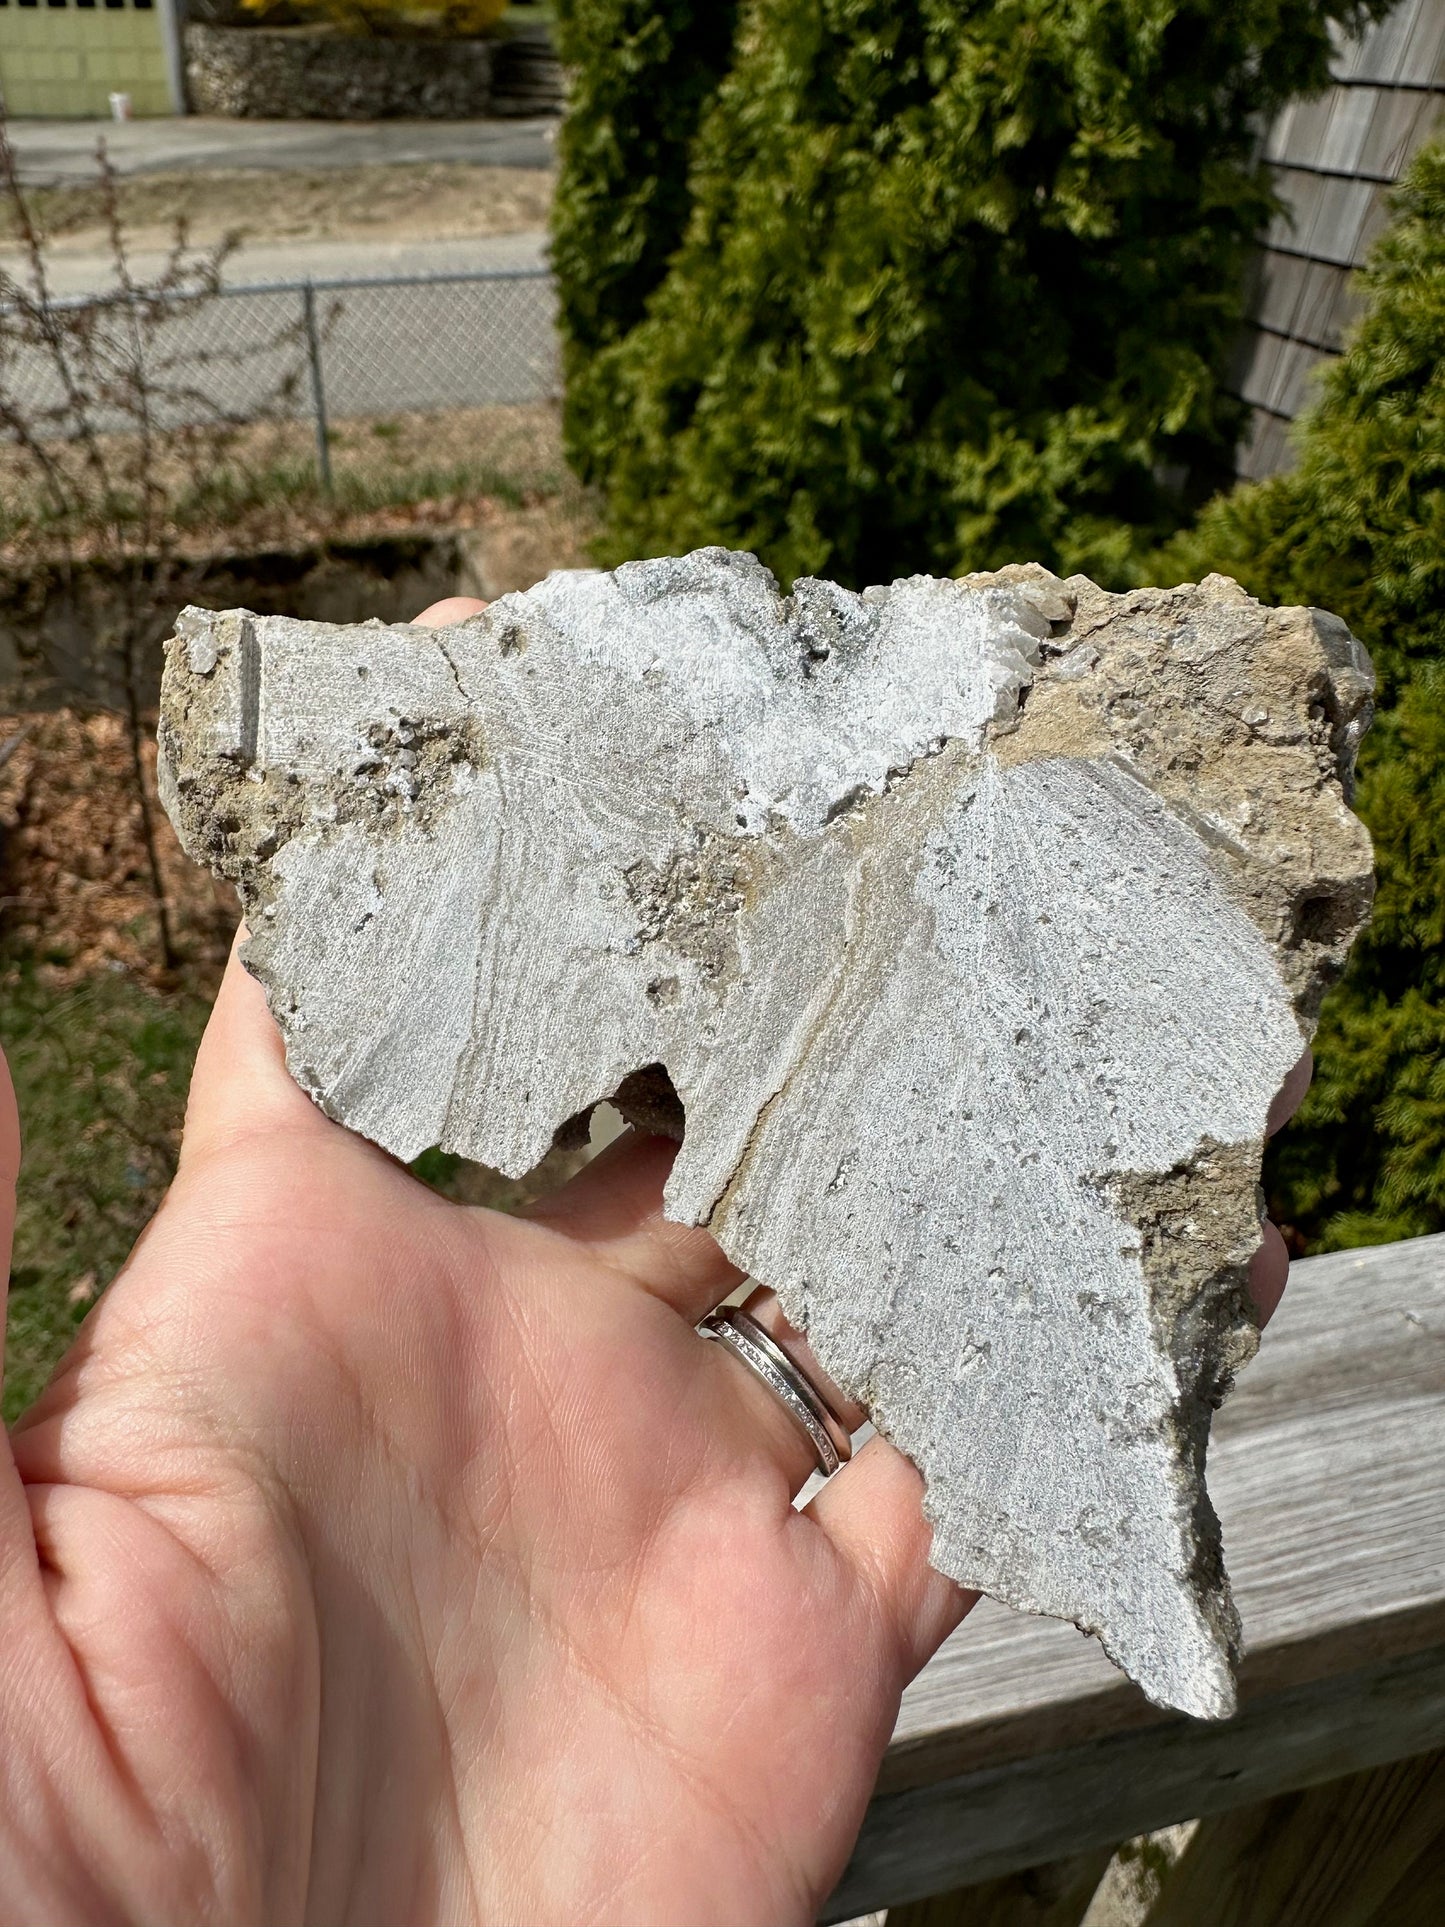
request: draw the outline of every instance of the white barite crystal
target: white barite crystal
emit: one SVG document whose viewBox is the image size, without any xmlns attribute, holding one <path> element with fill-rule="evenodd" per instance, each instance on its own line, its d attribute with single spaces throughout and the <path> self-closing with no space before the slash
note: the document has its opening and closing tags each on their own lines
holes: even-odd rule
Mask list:
<svg viewBox="0 0 1445 1927">
<path fill-rule="evenodd" d="M 730 1258 L 775 1289 L 829 1371 L 924 1472 L 935 1564 L 963 1584 L 1090 1629 L 1153 1699 L 1202 1715 L 1229 1711 L 1237 1631 L 1202 1473 L 1210 1412 L 1254 1342 L 1243 1274 L 1259 1239 L 1258 1173 L 1267 1110 L 1369 905 L 1369 842 L 1344 801 L 1371 686 L 1367 658 L 1334 617 L 1260 608 L 1228 581 L 1120 596 L 1023 568 L 957 582 L 917 578 L 859 595 L 807 580 L 787 599 L 755 558 L 715 551 L 554 578 L 452 629 L 353 627 L 187 611 L 168 659 L 161 734 L 166 801 L 188 850 L 238 882 L 252 923 L 245 961 L 266 987 L 296 1077 L 329 1113 L 405 1159 L 436 1143 L 520 1177 L 566 1126 L 612 1093 L 653 1124 L 680 1098 L 687 1130 L 666 1194 L 670 1217 L 708 1226 Z"/>
</svg>

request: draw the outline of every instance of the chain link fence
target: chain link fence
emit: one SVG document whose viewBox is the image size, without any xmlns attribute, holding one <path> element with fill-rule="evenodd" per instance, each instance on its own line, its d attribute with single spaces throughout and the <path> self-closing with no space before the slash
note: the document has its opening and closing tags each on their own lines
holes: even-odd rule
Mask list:
<svg viewBox="0 0 1445 1927">
<path fill-rule="evenodd" d="M 54 309 L 92 309 L 98 329 L 134 330 L 147 368 L 155 428 L 164 431 L 210 422 L 292 422 L 308 430 L 320 482 L 328 490 L 342 468 L 374 468 L 405 456 L 439 468 L 515 464 L 515 444 L 536 442 L 536 422 L 561 393 L 555 293 L 546 268 L 526 266 L 431 274 L 239 284 L 181 292 L 166 301 L 159 320 L 151 299 L 141 341 L 124 292 L 56 299 Z M 43 418 L 63 400 L 63 376 L 53 356 L 36 348 L 10 347 L 0 373 L 6 392 L 32 418 Z M 134 423 L 133 407 L 108 413 L 102 396 L 93 412 L 97 426 L 123 432 Z"/>
</svg>

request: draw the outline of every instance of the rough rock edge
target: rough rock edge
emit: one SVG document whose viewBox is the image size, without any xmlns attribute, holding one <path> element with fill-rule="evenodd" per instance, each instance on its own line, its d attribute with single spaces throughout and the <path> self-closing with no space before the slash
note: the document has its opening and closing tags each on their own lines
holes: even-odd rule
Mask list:
<svg viewBox="0 0 1445 1927">
<path fill-rule="evenodd" d="M 1142 1239 L 1141 1257 L 1160 1345 L 1179 1365 L 1183 1390 L 1172 1421 L 1181 1457 L 1195 1468 L 1194 1561 L 1196 1585 L 1233 1664 L 1240 1656 L 1242 1633 L 1223 1560 L 1222 1533 L 1203 1475 L 1212 1416 L 1259 1345 L 1259 1325 L 1248 1287 L 1249 1264 L 1260 1242 L 1267 1207 L 1258 1178 L 1265 1144 L 1262 1140 L 1234 1145 L 1201 1144 L 1195 1156 L 1170 1173 L 1115 1173 L 1103 1186 Z M 1323 795 L 1338 790 L 1339 879 L 1303 878 L 1282 918 L 1271 905 L 1279 887 L 1247 840 L 1233 844 L 1216 836 L 1200 805 L 1200 772 L 1184 722 L 1197 715 L 1198 701 L 1175 698 L 1166 672 L 1153 681 L 1147 719 L 1157 724 L 1150 739 L 1136 743 L 1132 763 L 1177 816 L 1205 834 L 1216 874 L 1276 949 L 1301 1028 L 1302 1050 L 1313 1035 L 1322 999 L 1343 971 L 1350 945 L 1368 920 L 1374 885 L 1364 828 L 1345 806 L 1353 796 L 1356 753 L 1373 717 L 1374 674 L 1367 654 L 1340 619 L 1319 609 L 1284 607 L 1267 612 L 1267 632 L 1285 663 L 1316 655 L 1306 693 L 1317 778 L 1298 809 L 1316 814 Z M 1165 637 L 1210 607 L 1255 612 L 1262 607 L 1231 578 L 1217 574 L 1170 590 L 1143 589 L 1115 596 L 1081 575 L 1062 580 L 1038 565 L 1024 564 L 962 578 L 973 585 L 1021 589 L 1049 627 L 1041 667 L 1028 691 L 1029 737 L 1025 748 L 1018 719 L 989 731 L 990 747 L 1006 762 L 1057 754 L 1114 754 L 1115 733 L 1101 724 L 1110 696 L 1091 672 L 1115 659 L 1112 629 L 1142 618 Z M 1198 1248 L 1177 1235 L 1181 1224 L 1204 1216 L 1218 1220 L 1227 1257 L 1210 1271 L 1191 1263 Z M 1291 720 L 1251 714 L 1252 705 L 1237 717 L 1240 743 L 1274 726 L 1282 748 L 1302 741 Z M 1117 1664 L 1105 1629 L 1079 1621 L 1079 1630 L 1098 1638 Z M 1052 700 L 1058 707 L 1052 731 L 1041 730 L 1040 716 Z M 1212 789 L 1229 788 L 1215 764 Z"/>
</svg>

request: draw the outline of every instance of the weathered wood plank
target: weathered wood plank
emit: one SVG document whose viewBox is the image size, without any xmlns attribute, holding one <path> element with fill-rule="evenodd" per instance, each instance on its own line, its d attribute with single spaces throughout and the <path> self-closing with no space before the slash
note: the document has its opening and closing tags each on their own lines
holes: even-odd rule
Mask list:
<svg viewBox="0 0 1445 1927">
<path fill-rule="evenodd" d="M 1445 10 L 1437 0 L 1423 0 L 1399 68 L 1399 78 L 1404 82 L 1418 84 L 1445 81 Z"/>
<path fill-rule="evenodd" d="M 859 1850 L 839 1893 L 839 1916 L 1024 1868 L 1169 1824 L 1445 1744 L 1445 1511 L 1438 1482 L 1445 1455 L 1445 1236 L 1303 1262 L 1255 1361 L 1217 1420 L 1208 1471 L 1246 1629 L 1242 1718 L 1221 1728 L 1164 1718 L 1114 1673 L 1095 1644 L 1060 1626 L 982 1604 L 907 1692 Z"/>
<path fill-rule="evenodd" d="M 1439 125 L 1445 106 L 1445 0 L 1404 0 L 1360 39 L 1341 41 L 1333 66 L 1336 86 L 1314 99 L 1288 103 L 1268 131 L 1264 146 L 1283 205 L 1261 240 L 1267 256 L 1292 257 L 1312 269 L 1332 270 L 1336 282 L 1362 263 L 1387 220 L 1388 189 Z M 1244 361 L 1248 382 L 1232 374 L 1227 385 L 1253 408 L 1256 425 L 1239 449 L 1235 464 L 1240 475 L 1254 479 L 1290 467 L 1293 452 L 1275 417 L 1293 418 L 1308 402 L 1312 384 L 1305 376 L 1306 364 L 1331 360 L 1357 303 L 1342 289 L 1322 305 L 1318 298 L 1300 301 L 1299 324 L 1286 327 L 1302 344 L 1294 354 L 1256 341 Z M 1259 278 L 1247 310 L 1249 323 L 1280 329 L 1279 300 L 1270 303 L 1268 271 Z"/>
<path fill-rule="evenodd" d="M 1365 172 L 1397 179 L 1413 156 L 1430 136 L 1440 118 L 1445 99 L 1439 94 L 1401 90 L 1386 97 L 1373 118 L 1369 135 L 1362 153 L 1362 166 Z M 1445 5 L 1440 10 L 1440 24 L 1445 29 Z"/>
<path fill-rule="evenodd" d="M 1207 1816 L 1445 1744 L 1445 1647 L 1260 1698 L 1229 1722 L 1206 1725 L 1171 1716 L 1167 1721 L 874 1799 L 849 1867 L 821 1918 L 844 1921 L 856 1913 L 1014 1872 L 1199 1816 Z"/>
<path fill-rule="evenodd" d="M 1147 1915 L 1147 1927 L 1260 1927 L 1367 1927 L 1396 1891 L 1409 1888 L 1411 1871 L 1445 1834 L 1445 1755 L 1437 1751 L 1203 1821 L 1167 1876 L 1158 1899 Z"/>
<path fill-rule="evenodd" d="M 1422 15 L 1432 9 L 1435 0 L 1402 0 L 1399 5 L 1355 41 L 1347 41 L 1332 70 L 1338 77 L 1391 84 L 1407 77 L 1405 63 L 1407 50 Z"/>
<path fill-rule="evenodd" d="M 1236 460 L 1236 467 L 1239 478 L 1247 480 L 1260 479 L 1285 470 L 1293 465 L 1295 456 L 1290 434 L 1291 425 L 1272 416 L 1262 409 L 1253 406 L 1250 411 L 1248 424 Z"/>
</svg>

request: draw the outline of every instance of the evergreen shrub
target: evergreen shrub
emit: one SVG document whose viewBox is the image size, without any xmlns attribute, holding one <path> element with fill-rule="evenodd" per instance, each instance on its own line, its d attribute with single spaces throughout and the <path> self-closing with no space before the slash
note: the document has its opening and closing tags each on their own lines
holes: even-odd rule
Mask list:
<svg viewBox="0 0 1445 1927">
<path fill-rule="evenodd" d="M 1241 487 L 1207 507 L 1195 530 L 1166 549 L 1152 573 L 1165 582 L 1222 569 L 1266 601 L 1324 606 L 1343 616 L 1372 652 L 1379 680 L 1379 716 L 1363 747 L 1357 806 L 1375 838 L 1379 890 L 1372 925 L 1357 946 L 1344 980 L 1326 1002 L 1316 1043 L 1317 1073 L 1307 1104 L 1276 1146 L 1267 1175 L 1272 1211 L 1320 1249 L 1445 1231 L 1445 144 L 1420 154 L 1396 194 L 1395 217 L 1360 280 L 1367 306 L 1342 359 L 1329 368 L 1297 435 L 1298 467 L 1261 485 Z"/>
<path fill-rule="evenodd" d="M 242 0 L 243 10 L 262 15 L 280 11 L 287 20 L 294 14 L 324 22 L 345 34 L 361 37 L 406 37 L 418 35 L 457 38 L 478 38 L 493 32 L 507 9 L 508 0 Z"/>
<path fill-rule="evenodd" d="M 739 0 L 555 0 L 559 51 L 572 72 L 571 97 L 559 144 L 561 172 L 553 220 L 552 257 L 560 298 L 567 394 L 564 425 L 569 457 L 583 480 L 600 480 L 604 472 L 595 456 L 607 439 L 600 425 L 611 412 L 600 356 L 642 319 L 647 301 L 686 231 L 690 210 L 689 155 L 698 122 L 728 67 Z"/>
<path fill-rule="evenodd" d="M 566 53 L 579 64 L 578 92 L 566 140 L 557 251 L 569 374 L 569 447 L 581 473 L 603 485 L 611 559 L 721 542 L 756 550 L 784 579 L 819 570 L 854 584 L 1031 559 L 1120 581 L 1138 554 L 1188 519 L 1180 478 L 1226 475 L 1241 414 L 1220 383 L 1241 311 L 1245 259 L 1272 203 L 1254 128 L 1286 99 L 1324 83 L 1331 25 L 1385 9 L 1386 0 L 746 0 L 724 29 L 703 6 L 566 0 Z"/>
</svg>

